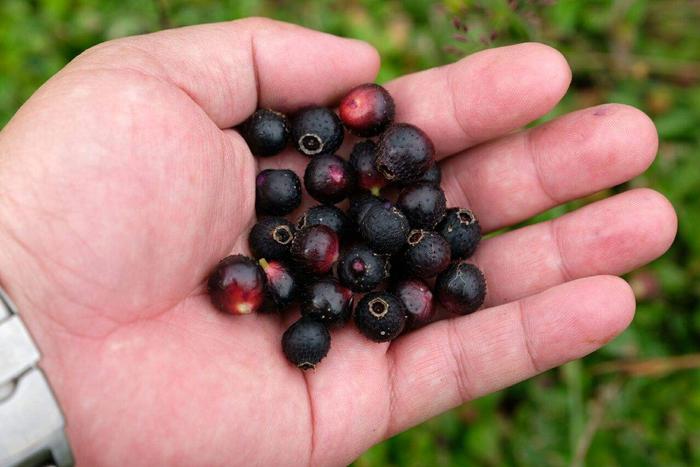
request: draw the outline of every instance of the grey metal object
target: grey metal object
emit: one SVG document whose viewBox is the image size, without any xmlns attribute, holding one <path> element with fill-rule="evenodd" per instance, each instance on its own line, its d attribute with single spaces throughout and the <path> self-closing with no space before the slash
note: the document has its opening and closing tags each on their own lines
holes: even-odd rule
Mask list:
<svg viewBox="0 0 700 467">
<path fill-rule="evenodd" d="M 0 467 L 28 467 L 54 465 L 58 467 L 67 467 L 75 464 L 64 431 L 64 419 L 53 394 L 43 373 L 37 366 L 40 355 L 27 330 L 16 313 L 14 306 L 5 293 L 0 288 Z"/>
</svg>

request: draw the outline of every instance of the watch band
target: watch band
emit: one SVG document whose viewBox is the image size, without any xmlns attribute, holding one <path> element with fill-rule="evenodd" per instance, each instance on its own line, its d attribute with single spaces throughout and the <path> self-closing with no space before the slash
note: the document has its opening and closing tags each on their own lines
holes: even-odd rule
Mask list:
<svg viewBox="0 0 700 467">
<path fill-rule="evenodd" d="M 39 352 L 11 301 L 0 287 L 0 467 L 28 467 L 52 465 L 59 467 L 66 467 L 74 465 L 73 457 L 64 432 L 65 421 L 57 402 L 42 371 L 37 366 L 40 356 Z"/>
</svg>

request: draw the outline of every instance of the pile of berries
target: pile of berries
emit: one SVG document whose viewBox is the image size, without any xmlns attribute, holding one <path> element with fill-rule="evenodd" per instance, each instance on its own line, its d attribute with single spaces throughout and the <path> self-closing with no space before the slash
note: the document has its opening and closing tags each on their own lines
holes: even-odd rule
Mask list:
<svg viewBox="0 0 700 467">
<path fill-rule="evenodd" d="M 313 368 L 330 351 L 329 327 L 344 326 L 352 317 L 361 334 L 376 342 L 389 342 L 407 329 L 417 328 L 435 319 L 433 296 L 449 312 L 462 315 L 476 311 L 484 301 L 487 286 L 481 270 L 465 260 L 473 254 L 481 238 L 479 223 L 471 210 L 446 207 L 446 196 L 440 187 L 441 173 L 434 159 L 434 145 L 425 133 L 413 125 L 394 122 L 395 109 L 393 99 L 383 87 L 370 83 L 353 88 L 340 102 L 337 115 L 332 109 L 316 106 L 302 108 L 290 118 L 270 109 L 259 109 L 238 129 L 256 157 L 275 156 L 290 143 L 300 152 L 310 158 L 303 177 L 305 190 L 320 204 L 307 210 L 294 224 L 284 217 L 299 207 L 302 200 L 302 184 L 296 173 L 286 169 L 261 171 L 256 178 L 256 210 L 259 220 L 249 233 L 249 248 L 255 259 L 240 255 L 228 256 L 218 264 L 207 282 L 212 303 L 223 312 L 240 315 L 255 312 L 282 312 L 298 301 L 302 316 L 282 335 L 282 348 L 289 361 L 303 369 Z M 368 138 L 354 145 L 348 161 L 335 154 L 344 139 L 346 127 L 352 135 Z M 383 196 L 398 192 L 394 203 Z M 355 307 L 354 294 L 364 294 Z M 336 206 L 340 202 L 348 205 L 345 211 Z"/>
</svg>

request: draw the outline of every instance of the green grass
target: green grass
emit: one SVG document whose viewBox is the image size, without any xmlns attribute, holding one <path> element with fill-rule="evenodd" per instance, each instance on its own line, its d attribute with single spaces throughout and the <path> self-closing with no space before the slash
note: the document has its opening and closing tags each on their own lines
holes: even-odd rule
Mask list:
<svg viewBox="0 0 700 467">
<path fill-rule="evenodd" d="M 478 49 L 527 40 L 543 41 L 563 51 L 575 72 L 572 89 L 551 117 L 573 109 L 609 101 L 627 103 L 644 109 L 657 123 L 661 139 L 658 159 L 648 172 L 624 186 L 607 190 L 598 197 L 631 187 L 648 186 L 664 192 L 677 208 L 681 220 L 678 238 L 671 251 L 655 263 L 628 276 L 638 296 L 638 314 L 630 329 L 600 352 L 493 395 L 462 406 L 371 449 L 355 463 L 359 466 L 390 465 L 414 466 L 437 465 L 591 465 L 679 466 L 700 465 L 700 371 L 694 354 L 700 352 L 700 168 L 700 27 L 700 3 L 692 1 L 672 0 L 519 1 L 515 11 L 504 1 L 446 0 L 442 2 L 361 0 L 338 2 L 326 0 L 309 2 L 242 0 L 3 0 L 0 4 L 0 126 L 4 124 L 37 87 L 79 52 L 103 40 L 176 26 L 258 15 L 268 16 L 341 35 L 364 39 L 379 48 L 383 61 L 380 82 L 405 73 L 443 64 Z M 662 357 L 660 370 L 645 364 L 623 373 L 616 362 Z M 591 200 L 583 200 L 538 216 L 537 220 L 550 218 Z M 452 23 L 455 17 L 468 25 L 468 33 L 459 32 Z M 604 372 L 603 362 L 613 362 L 612 371 Z M 674 357 L 692 355 L 681 361 Z"/>
</svg>

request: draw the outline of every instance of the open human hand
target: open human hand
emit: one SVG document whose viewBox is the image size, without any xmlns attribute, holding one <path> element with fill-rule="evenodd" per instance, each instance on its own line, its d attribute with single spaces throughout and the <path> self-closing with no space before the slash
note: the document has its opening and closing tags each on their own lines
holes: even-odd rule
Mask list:
<svg viewBox="0 0 700 467">
<path fill-rule="evenodd" d="M 254 179 L 258 169 L 290 166 L 299 172 L 307 159 L 291 150 L 271 159 L 254 159 L 234 127 L 260 106 L 288 112 L 307 104 L 331 105 L 350 87 L 374 80 L 380 63 L 376 52 L 366 44 L 263 19 L 246 20 L 186 28 L 108 42 L 85 52 L 35 93 L 0 134 L 0 276 L 44 353 L 42 363 L 67 418 L 69 439 L 82 465 L 345 465 L 374 444 L 450 408 L 592 352 L 621 332 L 631 320 L 636 306 L 629 286 L 616 276 L 651 261 L 666 250 L 675 236 L 676 217 L 667 199 L 652 190 L 636 189 L 596 202 L 564 216 L 484 240 L 474 258 L 490 283 L 485 308 L 475 314 L 437 322 L 388 344 L 370 343 L 349 326 L 333 334 L 332 350 L 316 371 L 304 373 L 285 361 L 279 339 L 293 317 L 276 318 L 268 315 L 228 316 L 215 311 L 205 292 L 206 275 L 222 256 L 246 250 L 247 231 L 254 221 Z M 565 59 L 555 50 L 535 43 L 482 51 L 450 65 L 402 77 L 386 85 L 397 103 L 397 119 L 424 128 L 436 145 L 449 205 L 474 209 L 485 232 L 512 225 L 555 206 L 623 182 L 644 171 L 656 155 L 656 129 L 644 114 L 628 106 L 609 104 L 574 112 L 532 129 L 517 129 L 548 112 L 566 92 L 571 76 Z"/>
</svg>

